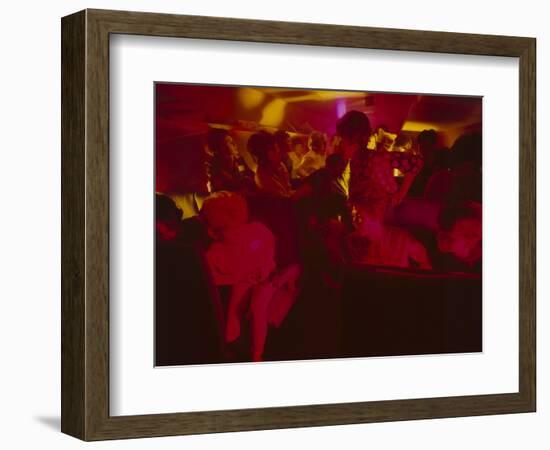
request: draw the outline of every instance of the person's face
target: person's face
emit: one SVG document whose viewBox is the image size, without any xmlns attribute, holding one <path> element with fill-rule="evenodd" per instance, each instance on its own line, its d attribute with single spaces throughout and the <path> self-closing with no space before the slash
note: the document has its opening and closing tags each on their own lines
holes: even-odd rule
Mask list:
<svg viewBox="0 0 550 450">
<path fill-rule="evenodd" d="M 272 148 L 268 150 L 267 155 L 269 163 L 273 165 L 278 165 L 282 160 L 282 156 L 280 151 L 278 147 L 277 146 L 273 146 Z"/>
<path fill-rule="evenodd" d="M 308 147 L 316 153 L 323 155 L 326 153 L 326 147 L 325 143 L 321 140 L 315 140 L 310 138 L 308 142 Z"/>
<path fill-rule="evenodd" d="M 279 149 L 282 155 L 289 153 L 291 149 L 291 142 L 290 137 L 287 137 L 287 138 L 281 141 L 278 145 L 279 145 Z"/>
<path fill-rule="evenodd" d="M 334 135 L 332 139 L 331 146 L 333 150 L 334 153 L 338 153 L 342 150 L 340 149 L 341 143 L 342 138 L 338 135 Z"/>
<path fill-rule="evenodd" d="M 442 252 L 451 254 L 460 261 L 467 263 L 473 263 L 477 261 L 481 258 L 482 226 L 480 219 L 471 218 L 458 220 L 449 232 L 440 232 L 438 236 L 438 247 Z"/>
<path fill-rule="evenodd" d="M 302 156 L 305 154 L 304 147 L 302 143 L 298 143 L 294 144 L 293 150 L 298 156 Z"/>
<path fill-rule="evenodd" d="M 228 135 L 228 136 L 225 137 L 224 141 L 226 153 L 227 158 L 233 161 L 239 156 L 238 150 L 236 145 L 235 142 L 232 137 Z"/>
</svg>

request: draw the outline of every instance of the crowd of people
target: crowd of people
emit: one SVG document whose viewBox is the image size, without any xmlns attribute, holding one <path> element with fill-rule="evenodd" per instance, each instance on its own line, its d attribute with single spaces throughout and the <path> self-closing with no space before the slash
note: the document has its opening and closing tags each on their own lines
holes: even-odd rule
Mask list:
<svg viewBox="0 0 550 450">
<path fill-rule="evenodd" d="M 313 280 L 337 292 L 341 287 L 342 275 L 349 264 L 395 268 L 399 270 L 420 271 L 426 270 L 480 273 L 482 257 L 481 220 L 481 136 L 477 133 L 466 134 L 457 139 L 451 149 L 439 149 L 437 132 L 428 129 L 413 137 L 401 132 L 394 138 L 384 125 L 373 129 L 367 115 L 358 111 L 350 111 L 337 121 L 335 136 L 329 141 L 324 133 L 314 132 L 308 136 L 307 143 L 283 130 L 254 132 L 247 140 L 246 149 L 239 149 L 229 130 L 211 127 L 205 141 L 205 163 L 208 176 L 208 193 L 192 193 L 196 215 L 187 213 L 183 216 L 176 197 L 167 193 L 157 193 L 156 221 L 157 253 L 171 243 L 190 247 L 204 263 L 203 269 L 215 288 L 228 291 L 226 304 L 216 314 L 223 327 L 222 339 L 227 346 L 239 339 L 245 322 L 250 322 L 250 354 L 253 361 L 262 360 L 269 328 L 279 327 L 297 300 L 306 280 Z M 249 154 L 248 163 L 242 158 L 245 153 Z"/>
</svg>

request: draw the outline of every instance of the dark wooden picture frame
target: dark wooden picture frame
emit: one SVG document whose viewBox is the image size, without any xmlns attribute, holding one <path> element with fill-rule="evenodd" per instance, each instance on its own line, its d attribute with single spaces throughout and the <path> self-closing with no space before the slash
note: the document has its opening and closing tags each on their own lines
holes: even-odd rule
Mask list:
<svg viewBox="0 0 550 450">
<path fill-rule="evenodd" d="M 343 424 L 526 412 L 536 411 L 535 258 L 536 228 L 535 189 L 536 107 L 536 39 L 530 38 L 343 26 L 98 10 L 86 10 L 62 18 L 62 356 L 62 405 L 61 427 L 63 432 L 84 440 L 129 438 Z M 519 391 L 515 393 L 298 406 L 129 416 L 109 416 L 109 38 L 110 34 L 124 34 L 357 48 L 515 57 L 519 58 L 519 219 Z"/>
</svg>

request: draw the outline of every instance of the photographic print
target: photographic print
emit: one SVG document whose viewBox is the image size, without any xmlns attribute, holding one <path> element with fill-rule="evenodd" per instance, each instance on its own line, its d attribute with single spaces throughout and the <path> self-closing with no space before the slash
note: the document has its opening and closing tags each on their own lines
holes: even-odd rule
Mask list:
<svg viewBox="0 0 550 450">
<path fill-rule="evenodd" d="M 520 37 L 88 9 L 61 18 L 61 233 L 61 432 L 87 441 L 536 412 L 536 38 Z"/>
<path fill-rule="evenodd" d="M 482 98 L 452 95 L 190 84 L 161 82 L 155 83 L 155 366 L 162 366 L 482 352 Z"/>
</svg>

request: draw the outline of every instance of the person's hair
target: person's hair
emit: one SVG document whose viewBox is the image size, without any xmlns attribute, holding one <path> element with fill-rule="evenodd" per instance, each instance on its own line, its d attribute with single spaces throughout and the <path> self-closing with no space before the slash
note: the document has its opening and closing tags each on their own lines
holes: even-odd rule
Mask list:
<svg viewBox="0 0 550 450">
<path fill-rule="evenodd" d="M 225 138 L 230 134 L 227 130 L 219 128 L 209 128 L 207 136 L 207 144 L 210 151 L 215 155 L 219 153 L 225 145 Z"/>
<path fill-rule="evenodd" d="M 455 167 L 461 164 L 468 162 L 481 166 L 482 160 L 482 138 L 480 133 L 468 133 L 460 136 L 454 143 L 451 149 L 451 163 L 453 167 Z"/>
<path fill-rule="evenodd" d="M 418 134 L 417 139 L 416 138 L 417 142 L 420 146 L 435 146 L 435 145 L 437 141 L 437 133 L 435 130 L 431 129 L 425 129 Z"/>
<path fill-rule="evenodd" d="M 169 197 L 163 194 L 155 193 L 155 220 L 163 222 L 178 221 L 182 219 L 182 211 L 178 208 L 173 200 Z"/>
<path fill-rule="evenodd" d="M 438 219 L 439 228 L 444 231 L 450 231 L 458 221 L 466 219 L 477 219 L 481 221 L 482 217 L 482 207 L 480 203 L 473 201 L 465 201 L 460 203 L 449 205 L 440 212 Z"/>
<path fill-rule="evenodd" d="M 265 164 L 268 160 L 268 152 L 274 148 L 275 144 L 275 140 L 272 134 L 264 130 L 262 130 L 250 136 L 247 145 L 248 150 L 253 156 L 257 160 L 258 164 Z"/>
<path fill-rule="evenodd" d="M 363 112 L 353 110 L 346 113 L 343 117 L 339 119 L 336 126 L 338 135 L 342 137 L 364 141 L 371 135 L 371 127 L 369 119 Z"/>
<path fill-rule="evenodd" d="M 317 152 L 317 150 L 321 149 L 326 150 L 327 144 L 327 140 L 326 135 L 317 131 L 314 131 L 310 134 L 309 139 L 309 147 L 313 150 Z"/>
<path fill-rule="evenodd" d="M 274 140 L 277 145 L 282 146 L 280 145 L 285 145 L 290 136 L 287 131 L 281 130 L 277 130 L 274 134 Z"/>
<path fill-rule="evenodd" d="M 335 153 L 330 155 L 326 158 L 326 167 L 330 169 L 336 169 L 341 167 L 344 168 L 345 166 L 346 161 L 344 159 L 343 155 L 339 153 Z"/>
<path fill-rule="evenodd" d="M 206 198 L 200 211 L 200 216 L 206 223 L 210 227 L 217 229 L 231 228 L 245 224 L 248 220 L 248 208 L 245 198 L 239 194 L 227 191 L 220 191 L 212 194 Z"/>
</svg>

